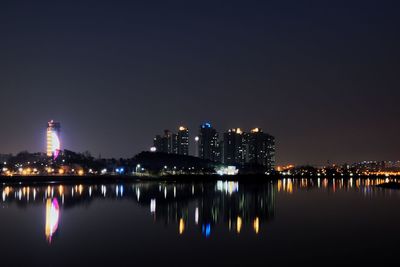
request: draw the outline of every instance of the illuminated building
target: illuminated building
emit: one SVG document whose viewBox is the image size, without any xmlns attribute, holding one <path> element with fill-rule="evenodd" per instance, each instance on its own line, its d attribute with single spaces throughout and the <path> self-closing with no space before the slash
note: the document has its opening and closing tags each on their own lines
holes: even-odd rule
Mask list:
<svg viewBox="0 0 400 267">
<path fill-rule="evenodd" d="M 217 162 L 221 161 L 220 156 L 219 136 L 217 131 L 213 128 L 212 127 L 210 123 L 205 123 L 200 126 L 199 139 L 198 144 L 199 156 L 200 158 L 209 160 Z"/>
<path fill-rule="evenodd" d="M 163 136 L 158 135 L 154 138 L 154 142 L 153 142 L 155 149 L 155 151 L 164 153 L 173 154 L 177 154 L 177 135 L 168 130 L 165 130 Z"/>
<path fill-rule="evenodd" d="M 47 135 L 47 155 L 48 157 L 52 157 L 55 159 L 57 158 L 61 150 L 60 132 L 61 126 L 59 122 L 54 122 L 52 119 L 49 123 L 48 121 L 46 137 Z"/>
<path fill-rule="evenodd" d="M 177 136 L 177 154 L 184 155 L 189 155 L 189 131 L 186 127 L 180 126 L 179 129 Z"/>
<path fill-rule="evenodd" d="M 245 133 L 239 128 L 235 129 L 230 129 L 228 132 L 224 133 L 223 144 L 223 163 L 231 165 L 243 165 L 247 164 L 264 166 L 271 170 L 275 167 L 275 141 L 274 137 L 264 132 L 259 128 L 255 128 L 250 131 L 250 133 Z"/>
<path fill-rule="evenodd" d="M 215 168 L 216 173 L 220 175 L 237 175 L 239 171 L 236 167 L 237 166 L 228 166 L 226 167 L 221 167 Z"/>
<path fill-rule="evenodd" d="M 255 164 L 264 166 L 272 170 L 275 166 L 275 138 L 269 134 L 265 133 L 259 128 L 253 128 L 249 134 L 247 134 L 246 141 L 246 145 L 248 146 L 247 151 L 247 161 L 251 164 Z"/>
<path fill-rule="evenodd" d="M 224 133 L 223 142 L 223 162 L 224 164 L 235 165 L 243 165 L 245 162 L 245 156 L 244 152 L 243 143 L 244 136 L 242 130 L 239 128 L 235 129 L 230 129 L 228 132 Z"/>
</svg>

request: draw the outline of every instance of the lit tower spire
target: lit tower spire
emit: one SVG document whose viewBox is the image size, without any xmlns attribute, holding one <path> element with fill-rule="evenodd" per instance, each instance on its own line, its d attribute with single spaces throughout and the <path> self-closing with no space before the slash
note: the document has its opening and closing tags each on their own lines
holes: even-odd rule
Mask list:
<svg viewBox="0 0 400 267">
<path fill-rule="evenodd" d="M 54 122 L 52 119 L 47 125 L 47 134 L 46 132 L 47 140 L 47 155 L 48 157 L 52 157 L 55 159 L 57 158 L 61 149 L 60 134 L 60 132 L 61 126 L 59 122 Z"/>
</svg>

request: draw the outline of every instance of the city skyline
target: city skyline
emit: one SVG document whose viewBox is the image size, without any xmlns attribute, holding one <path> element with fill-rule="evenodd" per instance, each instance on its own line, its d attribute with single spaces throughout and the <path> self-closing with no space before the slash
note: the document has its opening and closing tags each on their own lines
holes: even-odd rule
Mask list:
<svg viewBox="0 0 400 267">
<path fill-rule="evenodd" d="M 214 128 L 210 122 L 205 122 L 199 126 L 197 134 L 192 139 L 188 128 L 184 126 L 179 126 L 176 133 L 165 128 L 163 135 L 157 134 L 153 139 L 153 145 L 149 148 L 148 152 L 159 152 L 167 154 L 173 154 L 185 156 L 194 156 L 209 161 L 226 165 L 242 167 L 254 165 L 263 166 L 270 170 L 274 170 L 276 161 L 275 146 L 275 139 L 272 135 L 263 132 L 263 129 L 257 127 L 252 129 L 248 132 L 244 131 L 240 128 L 229 129 L 228 131 L 220 133 Z M 46 144 L 45 153 L 48 159 L 52 161 L 56 161 L 59 155 L 63 153 L 61 133 L 61 123 L 51 120 L 47 122 L 46 133 Z M 191 142 L 195 146 L 191 150 Z M 7 157 L 7 154 L 0 154 Z M 232 134 L 235 135 L 232 140 Z M 189 153 L 194 150 L 194 153 Z"/>
<path fill-rule="evenodd" d="M 397 122 L 400 114 L 400 0 L 394 0 L 245 0 L 164 0 L 142 1 L 110 0 L 1 0 L 0 5 L 0 194 L 2 226 L 0 230 L 4 266 L 186 266 L 231 266 L 396 265 L 400 235 L 395 229 L 400 223 L 398 204 L 400 200 L 400 126 Z"/>
<path fill-rule="evenodd" d="M 15 153 L 22 150 L 41 151 L 45 141 L 40 142 L 42 134 L 41 123 L 53 118 L 63 122 L 64 146 L 76 151 L 90 150 L 95 155 L 101 154 L 107 157 L 126 157 L 148 148 L 148 138 L 162 129 L 184 124 L 190 129 L 195 129 L 200 121 L 211 120 L 219 131 L 238 127 L 250 129 L 256 125 L 277 137 L 277 163 L 322 164 L 328 162 L 355 162 L 363 160 L 389 160 L 398 158 L 400 128 L 396 122 L 400 111 L 397 101 L 400 96 L 398 73 L 400 59 L 398 33 L 399 18 L 396 7 L 400 4 L 394 1 L 311 1 L 306 6 L 292 0 L 282 2 L 246 2 L 230 1 L 226 4 L 204 1 L 200 4 L 172 2 L 168 5 L 130 2 L 112 3 L 101 0 L 94 5 L 83 2 L 65 2 L 59 5 L 50 1 L 21 4 L 17 1 L 2 1 L 0 8 L 2 42 L 0 46 L 0 69 L 3 75 L 0 80 L 2 125 L 0 136 L 0 152 Z"/>
<path fill-rule="evenodd" d="M 227 165 L 231 164 L 240 165 L 244 162 L 252 162 L 248 160 L 230 159 L 228 158 L 237 152 L 231 152 L 227 159 L 225 150 L 226 148 L 226 140 L 234 140 L 229 135 L 237 133 L 241 135 L 254 134 L 254 133 L 263 132 L 262 128 L 256 127 L 250 128 L 248 133 L 240 128 L 231 128 L 221 132 L 215 129 L 215 140 L 217 149 L 214 153 L 218 153 L 214 156 L 201 156 L 201 131 L 207 128 L 213 129 L 210 122 L 206 122 L 197 127 L 201 130 L 195 134 L 190 134 L 188 127 L 181 125 L 177 127 L 178 134 L 165 128 L 163 136 L 157 135 L 146 149 L 132 154 L 126 158 L 132 157 L 143 151 L 158 152 L 162 152 L 170 154 L 188 155 L 223 163 Z M 47 124 L 45 135 L 44 147 L 37 151 L 31 151 L 23 149 L 14 153 L 5 153 L 0 150 L 0 155 L 15 154 L 26 151 L 34 153 L 43 153 L 52 157 L 57 158 L 59 153 L 64 149 L 74 150 L 64 144 L 61 148 L 61 143 L 64 143 L 60 135 L 61 123 L 50 120 Z M 334 164 L 354 164 L 360 162 L 398 161 L 398 158 L 388 159 L 363 159 L 351 162 L 347 161 L 333 161 L 329 160 L 317 164 L 307 161 L 306 163 L 286 162 L 277 162 L 276 159 L 280 157 L 276 155 L 275 136 L 270 136 L 268 132 L 266 135 L 272 137 L 273 141 L 273 147 L 270 166 L 274 167 L 294 164 L 298 166 L 306 165 L 315 166 L 320 166 Z M 248 157 L 250 151 L 241 151 L 243 157 Z M 158 142 L 166 138 L 164 144 L 159 143 L 157 148 L 157 138 L 161 138 Z M 184 132 L 184 144 L 179 143 L 179 139 L 182 142 L 182 132 Z M 92 151 L 86 150 L 75 150 L 75 151 L 92 153 Z M 108 158 L 121 158 L 110 155 Z M 98 155 L 102 157 L 105 155 L 100 152 Z M 166 147 L 160 149 L 160 145 Z M 240 145 L 238 149 L 242 150 Z"/>
</svg>

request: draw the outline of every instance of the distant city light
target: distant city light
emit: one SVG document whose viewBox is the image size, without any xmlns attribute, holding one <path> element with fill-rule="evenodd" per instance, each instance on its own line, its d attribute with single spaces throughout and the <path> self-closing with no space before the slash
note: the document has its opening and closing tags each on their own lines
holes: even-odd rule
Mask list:
<svg viewBox="0 0 400 267">
<path fill-rule="evenodd" d="M 124 172 L 124 168 L 120 167 L 122 168 L 116 168 L 115 172 L 116 170 L 116 173 L 121 174 L 125 173 Z"/>
<path fill-rule="evenodd" d="M 156 152 L 157 150 L 155 146 L 154 146 L 150 148 L 151 153 L 152 152 Z"/>
<path fill-rule="evenodd" d="M 217 174 L 222 175 L 220 176 L 226 175 L 233 176 L 231 175 L 236 175 L 240 172 L 239 171 L 236 166 L 226 166 L 228 167 L 223 166 L 216 168 L 216 170 Z"/>
<path fill-rule="evenodd" d="M 200 127 L 205 128 L 211 128 L 211 123 L 207 122 L 205 123 Z"/>
</svg>

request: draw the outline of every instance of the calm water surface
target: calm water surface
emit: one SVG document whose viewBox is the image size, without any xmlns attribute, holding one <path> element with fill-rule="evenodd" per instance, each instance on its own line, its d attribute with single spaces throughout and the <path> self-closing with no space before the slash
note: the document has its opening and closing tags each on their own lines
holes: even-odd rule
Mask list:
<svg viewBox="0 0 400 267">
<path fill-rule="evenodd" d="M 0 253 L 3 266 L 178 266 L 260 265 L 265 266 L 307 263 L 315 265 L 360 264 L 365 263 L 388 264 L 399 255 L 400 233 L 400 191 L 376 188 L 376 184 L 384 181 L 364 179 L 283 179 L 278 181 L 253 183 L 220 181 L 199 183 L 145 182 L 114 184 L 98 184 L 4 185 L 0 187 L 1 196 L 0 223 Z"/>
</svg>

